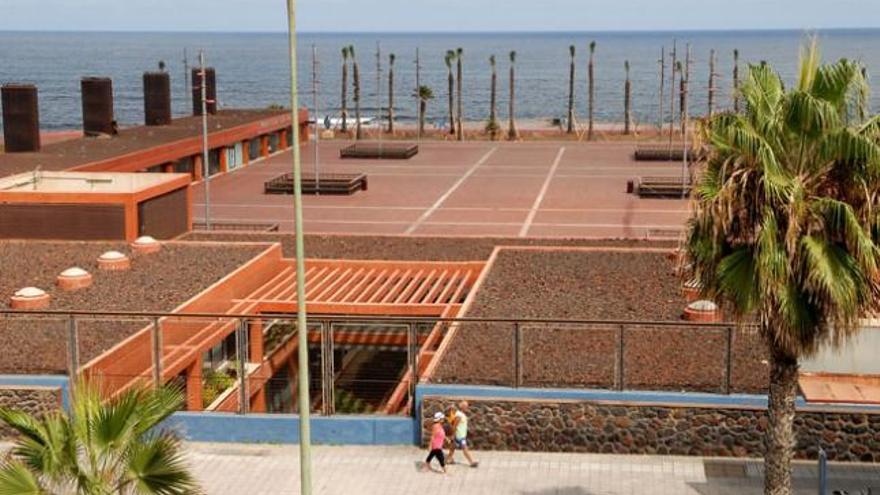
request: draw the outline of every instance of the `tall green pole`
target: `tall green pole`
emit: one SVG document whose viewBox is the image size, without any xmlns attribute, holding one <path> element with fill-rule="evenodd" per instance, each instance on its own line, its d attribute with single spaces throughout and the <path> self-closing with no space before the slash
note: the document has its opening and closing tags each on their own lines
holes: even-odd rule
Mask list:
<svg viewBox="0 0 880 495">
<path fill-rule="evenodd" d="M 297 321 L 298 347 L 298 410 L 300 418 L 300 478 L 302 495 L 311 495 L 311 476 L 310 401 L 309 396 L 307 324 L 306 314 L 304 252 L 302 207 L 301 166 L 298 113 L 298 104 L 295 0 L 287 0 L 289 29 L 290 78 L 291 82 L 290 95 L 290 107 L 292 122 L 292 148 L 294 183 L 296 263 Z"/>
</svg>

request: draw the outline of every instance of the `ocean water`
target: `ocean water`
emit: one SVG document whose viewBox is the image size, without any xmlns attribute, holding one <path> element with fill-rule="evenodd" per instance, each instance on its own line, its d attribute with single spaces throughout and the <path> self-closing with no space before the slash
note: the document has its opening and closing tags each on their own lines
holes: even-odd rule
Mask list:
<svg viewBox="0 0 880 495">
<path fill-rule="evenodd" d="M 789 83 L 795 79 L 799 48 L 806 34 L 798 31 L 733 31 L 727 32 L 480 33 L 414 34 L 386 33 L 328 33 L 299 35 L 299 75 L 300 103 L 312 107 L 312 45 L 317 52 L 319 116 L 337 115 L 340 102 L 341 47 L 355 45 L 361 76 L 363 116 L 376 116 L 376 106 L 386 106 L 388 54 L 395 53 L 396 114 L 400 120 L 412 120 L 416 114 L 415 87 L 415 53 L 419 48 L 422 84 L 432 88 L 436 98 L 428 105 L 428 117 L 436 122 L 444 119 L 446 110 L 446 68 L 442 57 L 448 49 L 464 48 L 463 106 L 465 120 L 484 120 L 488 114 L 490 74 L 488 59 L 493 53 L 498 61 L 498 117 L 507 118 L 508 53 L 517 50 L 517 117 L 524 120 L 565 116 L 568 95 L 569 45 L 577 46 L 576 102 L 579 121 L 586 121 L 586 72 L 589 41 L 596 40 L 596 120 L 620 122 L 623 114 L 624 61 L 630 61 L 635 119 L 641 126 L 655 124 L 658 118 L 659 60 L 662 45 L 670 52 L 674 38 L 682 56 L 687 42 L 692 50 L 690 108 L 695 115 L 706 111 L 710 49 L 717 50 L 717 106 L 722 109 L 731 105 L 733 50 L 739 48 L 743 69 L 747 62 L 770 61 Z M 143 122 L 141 74 L 163 60 L 171 74 L 175 115 L 190 114 L 190 97 L 184 81 L 184 49 L 191 66 L 199 49 L 204 49 L 208 64 L 217 68 L 218 98 L 222 107 L 262 107 L 289 102 L 289 77 L 286 33 L 96 33 L 0 32 L 0 83 L 27 82 L 38 84 L 42 127 L 49 129 L 81 128 L 79 80 L 82 76 L 108 76 L 113 78 L 117 120 L 124 126 Z M 831 30 L 817 33 L 826 61 L 843 57 L 862 60 L 871 74 L 880 72 L 880 30 Z M 377 80 L 377 44 L 381 54 L 381 80 Z M 880 106 L 880 94 L 872 95 L 873 108 Z M 669 105 L 668 61 L 665 105 Z"/>
</svg>

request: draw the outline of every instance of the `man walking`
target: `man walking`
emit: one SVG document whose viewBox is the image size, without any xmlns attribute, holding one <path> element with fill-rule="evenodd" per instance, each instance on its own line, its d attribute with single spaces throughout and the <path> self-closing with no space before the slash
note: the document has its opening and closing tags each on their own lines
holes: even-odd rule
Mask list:
<svg viewBox="0 0 880 495">
<path fill-rule="evenodd" d="M 454 464 L 454 454 L 457 448 L 461 449 L 470 466 L 475 469 L 479 463 L 472 458 L 467 440 L 468 426 L 468 416 L 469 406 L 468 402 L 463 400 L 459 403 L 457 408 L 452 416 L 453 441 L 450 448 L 448 456 L 447 464 Z"/>
</svg>

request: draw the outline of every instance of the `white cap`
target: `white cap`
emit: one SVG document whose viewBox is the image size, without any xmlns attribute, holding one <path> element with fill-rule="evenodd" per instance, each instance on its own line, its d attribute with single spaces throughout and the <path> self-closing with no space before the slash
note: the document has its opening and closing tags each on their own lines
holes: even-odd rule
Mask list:
<svg viewBox="0 0 880 495">
<path fill-rule="evenodd" d="M 27 298 L 31 298 L 40 297 L 46 294 L 44 290 L 34 287 L 25 287 L 15 292 L 14 296 L 18 297 Z"/>
<path fill-rule="evenodd" d="M 436 412 L 434 415 L 434 422 L 439 422 L 443 420 L 444 418 L 444 416 L 442 412 Z"/>
<path fill-rule="evenodd" d="M 63 277 L 82 277 L 88 275 L 88 272 L 79 267 L 70 267 L 59 274 Z"/>
<path fill-rule="evenodd" d="M 99 256 L 99 259 L 107 261 L 116 260 L 122 259 L 127 257 L 123 253 L 116 251 L 108 251 Z"/>
<path fill-rule="evenodd" d="M 714 302 L 706 300 L 698 300 L 691 303 L 687 306 L 689 310 L 699 311 L 712 312 L 717 311 L 718 307 Z"/>
<path fill-rule="evenodd" d="M 134 244 L 139 245 L 150 245 L 157 244 L 157 243 L 156 239 L 150 236 L 142 236 L 137 238 L 134 242 Z"/>
</svg>

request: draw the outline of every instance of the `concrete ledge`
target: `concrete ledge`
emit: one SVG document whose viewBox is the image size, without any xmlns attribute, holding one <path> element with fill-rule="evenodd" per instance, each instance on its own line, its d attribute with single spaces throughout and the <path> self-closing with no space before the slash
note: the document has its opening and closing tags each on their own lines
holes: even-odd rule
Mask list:
<svg viewBox="0 0 880 495">
<path fill-rule="evenodd" d="M 171 417 L 164 425 L 176 431 L 185 439 L 191 441 L 216 442 L 294 444 L 299 442 L 299 416 L 286 414 L 257 414 L 239 415 L 233 414 L 180 412 Z M 311 421 L 311 439 L 313 444 L 326 445 L 412 445 L 417 433 L 415 421 L 408 417 L 368 416 L 312 416 Z"/>
</svg>

